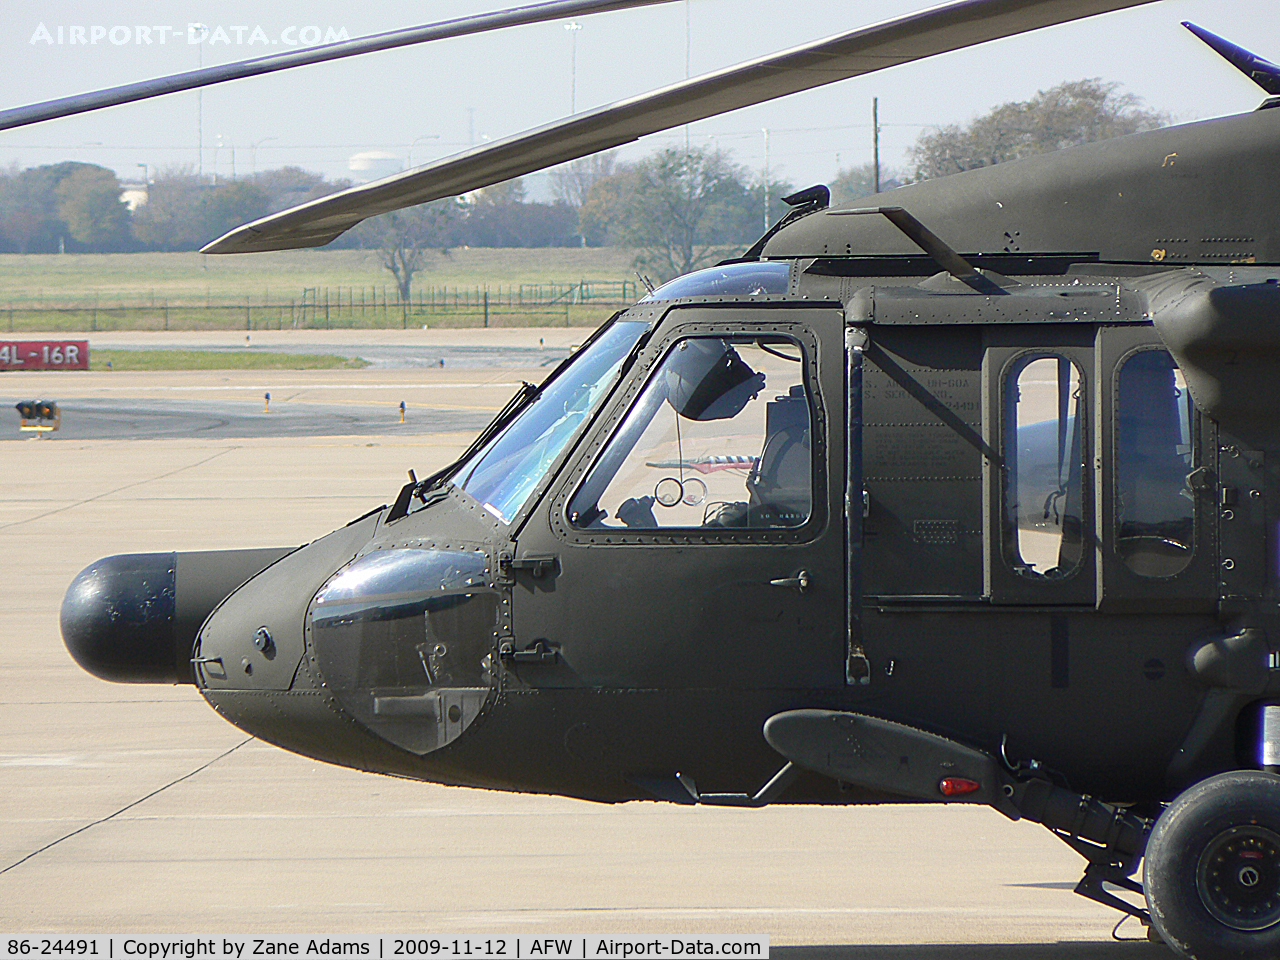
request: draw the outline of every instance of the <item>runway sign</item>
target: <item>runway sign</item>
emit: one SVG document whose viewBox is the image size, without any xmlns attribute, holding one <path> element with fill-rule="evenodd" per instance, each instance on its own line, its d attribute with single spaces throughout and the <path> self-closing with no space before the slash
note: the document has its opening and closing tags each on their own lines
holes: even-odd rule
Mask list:
<svg viewBox="0 0 1280 960">
<path fill-rule="evenodd" d="M 89 341 L 0 341 L 0 371 L 19 370 L 89 370 Z"/>
</svg>

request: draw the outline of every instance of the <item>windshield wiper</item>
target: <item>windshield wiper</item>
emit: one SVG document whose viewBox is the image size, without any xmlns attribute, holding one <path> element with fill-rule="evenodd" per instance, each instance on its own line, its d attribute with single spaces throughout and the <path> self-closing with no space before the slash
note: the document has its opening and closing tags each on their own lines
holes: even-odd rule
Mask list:
<svg viewBox="0 0 1280 960">
<path fill-rule="evenodd" d="M 495 418 L 466 450 L 456 462 L 425 481 L 427 490 L 437 480 L 466 461 L 486 445 L 520 413 L 541 391 L 541 387 L 523 380 L 521 386 Z"/>
<path fill-rule="evenodd" d="M 417 497 L 426 506 L 433 491 L 441 487 L 442 481 L 488 443 L 518 415 L 538 394 L 541 388 L 523 380 L 522 385 L 497 415 L 464 452 L 460 457 L 432 475 L 420 481 L 412 480 L 402 488 L 385 521 L 389 523 L 406 515 L 413 498 Z"/>
<path fill-rule="evenodd" d="M 563 374 L 582 353 L 614 327 L 612 321 L 603 325 L 590 336 L 582 346 L 567 357 L 537 386 L 526 381 L 491 422 L 467 448 L 459 458 L 422 481 L 413 480 L 402 489 L 385 522 L 391 522 L 406 515 L 415 496 L 425 506 L 444 496 L 447 490 L 444 481 L 480 452 L 540 395 Z M 627 372 L 654 330 L 650 326 L 632 345 L 614 378 L 615 384 Z"/>
</svg>

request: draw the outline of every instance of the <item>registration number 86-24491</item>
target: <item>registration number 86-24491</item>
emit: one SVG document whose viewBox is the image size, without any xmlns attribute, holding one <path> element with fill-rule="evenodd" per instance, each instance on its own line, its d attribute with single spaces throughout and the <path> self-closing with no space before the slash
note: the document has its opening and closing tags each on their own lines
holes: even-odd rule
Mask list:
<svg viewBox="0 0 1280 960">
<path fill-rule="evenodd" d="M 8 940 L 5 944 L 7 957 L 38 956 L 64 957 L 69 956 L 105 956 L 105 950 L 100 952 L 96 938 L 66 938 L 54 939 L 18 938 Z"/>
</svg>

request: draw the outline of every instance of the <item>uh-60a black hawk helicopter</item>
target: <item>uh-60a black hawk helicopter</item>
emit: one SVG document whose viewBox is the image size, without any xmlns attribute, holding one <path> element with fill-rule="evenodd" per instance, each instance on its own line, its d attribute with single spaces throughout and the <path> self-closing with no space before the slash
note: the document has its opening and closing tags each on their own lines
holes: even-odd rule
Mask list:
<svg viewBox="0 0 1280 960">
<path fill-rule="evenodd" d="M 1185 957 L 1280 956 L 1280 390 L 1280 77 L 1280 68 L 1197 28 L 1192 29 L 1273 97 L 1254 113 L 1100 142 L 917 184 L 833 210 L 822 186 L 789 197 L 792 210 L 740 258 L 675 280 L 615 316 L 539 387 L 524 387 L 457 462 L 337 531 L 300 548 L 115 556 L 89 565 L 69 587 L 60 620 L 68 650 L 92 674 L 122 682 L 191 682 L 224 718 L 259 738 L 322 761 L 427 781 L 618 802 L 645 798 L 692 804 L 975 802 L 1048 827 L 1088 862 L 1077 892 L 1140 918 Z M 321 246 L 365 217 L 477 188 L 740 107 L 976 43 L 1145 2 L 1141 0 L 962 0 L 670 86 L 249 223 L 208 245 L 211 254 Z M 153 81 L 0 113 L 0 128 L 368 50 L 647 2 L 562 0 Z M 1102 884 L 1145 894 L 1144 910 Z"/>
</svg>

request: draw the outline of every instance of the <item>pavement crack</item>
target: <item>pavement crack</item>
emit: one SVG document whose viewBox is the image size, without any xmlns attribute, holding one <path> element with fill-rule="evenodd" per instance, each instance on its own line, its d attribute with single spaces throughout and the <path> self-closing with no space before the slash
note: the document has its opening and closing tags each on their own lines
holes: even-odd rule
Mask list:
<svg viewBox="0 0 1280 960">
<path fill-rule="evenodd" d="M 88 830 L 93 827 L 107 822 L 178 784 L 202 772 L 253 740 L 253 737 L 249 737 L 193 770 L 169 782 L 106 816 L 86 824 L 46 844 L 0 870 L 0 875 L 4 874 L 64 841 Z"/>
<path fill-rule="evenodd" d="M 176 474 L 202 465 L 239 448 L 235 446 L 231 446 L 195 463 L 185 465 L 159 475 L 135 481 L 64 506 L 53 509 L 38 515 L 0 525 L 0 531 L 38 520 L 67 511 L 125 490 L 172 476 Z"/>
</svg>

